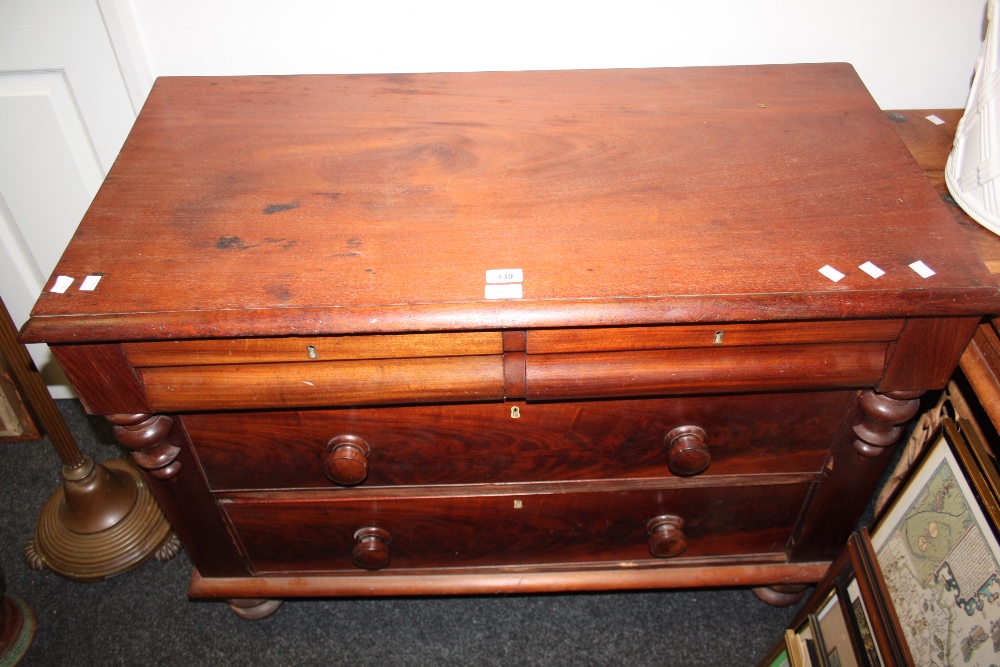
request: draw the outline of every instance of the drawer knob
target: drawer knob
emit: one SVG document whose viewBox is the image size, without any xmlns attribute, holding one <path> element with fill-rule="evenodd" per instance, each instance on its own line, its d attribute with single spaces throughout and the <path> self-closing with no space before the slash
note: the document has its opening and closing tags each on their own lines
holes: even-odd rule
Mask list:
<svg viewBox="0 0 1000 667">
<path fill-rule="evenodd" d="M 326 458 L 326 476 L 334 483 L 346 486 L 357 485 L 366 479 L 368 472 L 368 457 L 371 451 L 368 443 L 360 437 L 351 435 L 341 435 L 330 440 L 328 444 L 328 454 Z"/>
<path fill-rule="evenodd" d="M 684 523 L 683 519 L 675 515 L 661 515 L 650 520 L 647 524 L 647 530 L 650 535 L 649 542 L 649 550 L 654 557 L 667 558 L 678 556 L 686 550 L 687 538 L 682 530 Z"/>
<path fill-rule="evenodd" d="M 712 459 L 711 451 L 705 442 L 706 431 L 696 426 L 688 425 L 673 429 L 665 436 L 665 443 L 667 447 L 667 462 L 670 469 L 674 474 L 681 476 L 689 476 L 697 474 L 708 468 Z"/>
<path fill-rule="evenodd" d="M 390 541 L 390 536 L 388 532 L 382 529 L 374 527 L 366 527 L 358 530 L 354 535 L 356 543 L 353 550 L 352 557 L 353 562 L 357 567 L 368 570 L 376 570 L 381 569 L 388 565 L 390 560 L 390 551 L 388 545 Z"/>
</svg>

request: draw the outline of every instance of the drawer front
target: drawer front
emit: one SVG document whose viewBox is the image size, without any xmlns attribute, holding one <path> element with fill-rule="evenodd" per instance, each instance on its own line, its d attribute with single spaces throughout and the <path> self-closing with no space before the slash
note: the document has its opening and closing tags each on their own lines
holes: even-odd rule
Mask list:
<svg viewBox="0 0 1000 667">
<path fill-rule="evenodd" d="M 694 474 L 698 476 L 761 474 L 775 472 L 818 473 L 855 393 L 847 391 L 792 394 L 746 395 L 529 404 L 497 403 L 250 413 L 194 414 L 182 417 L 213 490 L 300 488 L 305 487 L 421 485 L 659 477 Z M 350 456 L 363 448 L 364 480 L 345 480 L 327 476 L 332 457 Z M 692 458 L 708 466 L 699 472 L 681 466 Z"/>
<path fill-rule="evenodd" d="M 898 338 L 904 321 L 900 319 L 874 319 L 870 320 L 829 320 L 796 322 L 724 323 L 697 325 L 672 325 L 629 327 L 584 327 L 573 329 L 543 329 L 529 331 L 526 340 L 527 354 L 540 354 L 681 349 L 686 348 L 720 348 L 776 345 L 892 341 Z"/>
<path fill-rule="evenodd" d="M 530 400 L 557 400 L 674 394 L 729 393 L 870 387 L 877 383 L 882 374 L 886 360 L 887 344 L 880 342 L 801 345 L 747 346 L 726 349 L 700 348 L 669 350 L 527 355 L 525 362 L 526 397 Z"/>
<path fill-rule="evenodd" d="M 727 557 L 758 558 L 764 561 L 782 559 L 795 521 L 811 484 L 805 481 L 784 482 L 777 478 L 769 485 L 679 488 L 613 489 L 594 491 L 512 489 L 492 486 L 495 492 L 453 493 L 438 495 L 347 497 L 335 494 L 294 494 L 235 499 L 222 503 L 256 573 L 443 569 L 469 567 L 651 561 L 668 563 Z"/>
<path fill-rule="evenodd" d="M 323 408 L 343 406 L 425 404 L 528 399 L 538 401 L 857 388 L 875 386 L 882 376 L 889 344 L 899 336 L 902 320 L 872 320 L 599 328 L 332 336 L 320 337 L 125 342 L 120 350 L 135 371 L 150 412 L 171 412 Z"/>
<path fill-rule="evenodd" d="M 195 410 L 256 409 L 321 406 L 501 400 L 504 396 L 503 355 L 336 361 L 161 367 L 138 369 L 146 396 L 154 410 L 168 412 Z"/>
<path fill-rule="evenodd" d="M 370 359 L 426 358 L 443 357 L 497 355 L 503 352 L 502 337 L 500 331 L 484 332 L 428 333 L 277 338 L 215 339 L 162 341 L 151 341 L 122 344 L 129 363 L 138 368 L 152 367 L 305 362 Z"/>
</svg>

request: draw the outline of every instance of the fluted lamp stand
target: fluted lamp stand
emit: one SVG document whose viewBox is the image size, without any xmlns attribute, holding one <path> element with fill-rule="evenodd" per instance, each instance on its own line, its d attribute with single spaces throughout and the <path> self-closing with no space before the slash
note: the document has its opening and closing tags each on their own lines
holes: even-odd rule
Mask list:
<svg viewBox="0 0 1000 667">
<path fill-rule="evenodd" d="M 95 582 L 136 568 L 151 558 L 165 561 L 178 553 L 180 544 L 137 467 L 129 460 L 124 459 L 98 463 L 81 452 L 23 345 L 17 342 L 15 326 L 4 306 L 0 315 L 0 349 L 16 384 L 52 442 L 63 464 L 63 483 L 43 506 L 33 538 L 24 549 L 25 560 L 34 569 L 46 568 L 73 581 Z"/>
</svg>

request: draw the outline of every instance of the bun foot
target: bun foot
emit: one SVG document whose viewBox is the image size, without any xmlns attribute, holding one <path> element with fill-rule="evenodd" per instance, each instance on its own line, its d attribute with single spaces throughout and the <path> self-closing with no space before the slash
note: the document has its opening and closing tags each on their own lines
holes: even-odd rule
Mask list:
<svg viewBox="0 0 1000 667">
<path fill-rule="evenodd" d="M 809 587 L 804 584 L 786 584 L 766 587 L 756 587 L 751 590 L 760 600 L 770 605 L 778 607 L 783 607 L 790 606 L 800 601 L 805 595 Z"/>
<path fill-rule="evenodd" d="M 228 599 L 229 608 L 238 616 L 247 620 L 260 620 L 271 615 L 283 604 L 283 600 L 279 599 L 242 599 Z"/>
</svg>

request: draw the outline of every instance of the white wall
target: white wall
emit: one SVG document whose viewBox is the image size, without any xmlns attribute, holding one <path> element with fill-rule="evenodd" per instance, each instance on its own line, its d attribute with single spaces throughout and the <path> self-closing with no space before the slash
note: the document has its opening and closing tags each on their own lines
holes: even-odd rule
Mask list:
<svg viewBox="0 0 1000 667">
<path fill-rule="evenodd" d="M 852 62 L 882 108 L 964 108 L 983 32 L 986 0 L 660 0 L 555 1 L 357 0 L 128 0 L 152 75 L 397 72 L 630 67 L 837 61 Z"/>
</svg>

